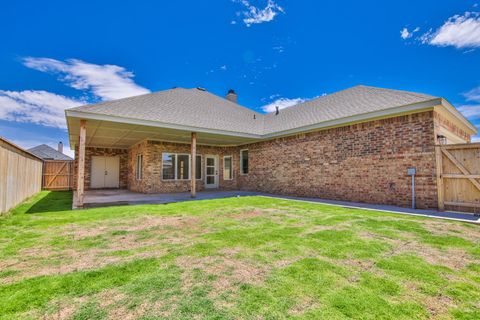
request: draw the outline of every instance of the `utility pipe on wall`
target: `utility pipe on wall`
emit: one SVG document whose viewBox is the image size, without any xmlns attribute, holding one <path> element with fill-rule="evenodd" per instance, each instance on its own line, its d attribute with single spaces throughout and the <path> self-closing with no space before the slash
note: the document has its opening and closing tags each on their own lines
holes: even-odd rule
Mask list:
<svg viewBox="0 0 480 320">
<path fill-rule="evenodd" d="M 413 168 L 407 168 L 407 174 L 411 176 L 411 183 L 412 201 L 412 209 L 415 209 L 415 180 L 416 168 L 411 167 Z"/>
</svg>

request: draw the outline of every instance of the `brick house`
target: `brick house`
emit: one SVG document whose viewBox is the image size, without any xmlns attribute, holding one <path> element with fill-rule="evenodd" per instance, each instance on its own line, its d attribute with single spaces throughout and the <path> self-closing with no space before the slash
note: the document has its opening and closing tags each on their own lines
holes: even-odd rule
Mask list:
<svg viewBox="0 0 480 320">
<path fill-rule="evenodd" d="M 411 203 L 410 176 L 406 174 L 409 167 L 416 167 L 416 203 L 419 208 L 437 208 L 437 195 L 435 159 L 435 143 L 469 143 L 471 135 L 477 134 L 476 128 L 445 99 L 424 94 L 362 86 L 357 86 L 271 113 L 263 114 L 237 104 L 237 95 L 231 89 L 225 98 L 214 95 L 201 88 L 187 89 L 179 88 L 66 110 L 70 144 L 75 150 L 76 205 L 82 205 L 85 190 L 101 188 L 125 188 L 135 192 L 153 193 L 191 192 L 194 197 L 197 190 L 247 190 L 279 194 L 405 206 Z"/>
</svg>

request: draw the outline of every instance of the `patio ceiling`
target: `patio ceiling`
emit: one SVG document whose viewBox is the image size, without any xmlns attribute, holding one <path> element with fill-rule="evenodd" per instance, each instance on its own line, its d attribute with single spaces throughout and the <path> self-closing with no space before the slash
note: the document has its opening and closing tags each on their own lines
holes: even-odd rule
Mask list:
<svg viewBox="0 0 480 320">
<path fill-rule="evenodd" d="M 197 132 L 197 144 L 205 145 L 226 146 L 232 146 L 255 142 L 259 138 L 251 137 L 245 137 L 234 135 L 200 132 L 193 129 L 185 130 L 139 124 L 132 124 L 102 120 L 88 119 L 86 122 L 86 147 L 93 147 L 116 148 L 128 148 L 146 139 L 191 144 L 191 132 Z M 78 143 L 80 128 L 80 118 L 71 117 L 67 117 L 70 144 L 71 148 L 75 148 Z"/>
</svg>

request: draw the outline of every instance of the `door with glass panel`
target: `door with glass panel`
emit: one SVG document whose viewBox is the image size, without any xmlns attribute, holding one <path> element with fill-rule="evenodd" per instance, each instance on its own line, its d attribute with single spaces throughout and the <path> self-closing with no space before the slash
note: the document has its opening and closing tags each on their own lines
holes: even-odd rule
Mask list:
<svg viewBox="0 0 480 320">
<path fill-rule="evenodd" d="M 218 156 L 208 155 L 206 156 L 205 157 L 205 187 L 208 188 L 218 188 Z"/>
</svg>

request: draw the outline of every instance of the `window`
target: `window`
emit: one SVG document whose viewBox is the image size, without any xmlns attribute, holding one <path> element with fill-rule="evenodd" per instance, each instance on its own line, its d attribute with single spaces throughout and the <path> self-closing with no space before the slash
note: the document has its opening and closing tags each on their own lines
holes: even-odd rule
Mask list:
<svg viewBox="0 0 480 320">
<path fill-rule="evenodd" d="M 191 170 L 190 172 L 191 163 L 190 160 L 191 158 L 189 154 L 162 153 L 162 180 L 186 180 L 190 179 Z M 196 155 L 196 170 L 195 175 L 197 180 L 200 180 L 202 177 L 202 170 L 201 155 Z"/>
<path fill-rule="evenodd" d="M 232 156 L 224 156 L 223 171 L 223 179 L 226 180 L 232 180 L 233 178 L 233 173 Z"/>
<path fill-rule="evenodd" d="M 202 165 L 201 161 L 202 159 L 201 155 L 196 155 L 196 168 L 195 173 L 197 181 L 202 179 Z"/>
<path fill-rule="evenodd" d="M 175 154 L 166 153 L 162 154 L 162 179 L 167 180 L 174 180 L 175 178 L 175 170 L 176 154 Z"/>
<path fill-rule="evenodd" d="M 138 156 L 137 154 L 136 171 L 136 179 L 138 180 L 142 180 L 143 172 L 143 155 L 139 154 Z"/>
<path fill-rule="evenodd" d="M 240 151 L 240 173 L 243 174 L 248 174 L 249 170 L 249 166 L 248 151 L 247 149 Z"/>
<path fill-rule="evenodd" d="M 177 171 L 176 179 L 179 180 L 185 180 L 190 178 L 190 155 L 186 154 L 178 154 L 177 157 L 176 171 Z"/>
</svg>

